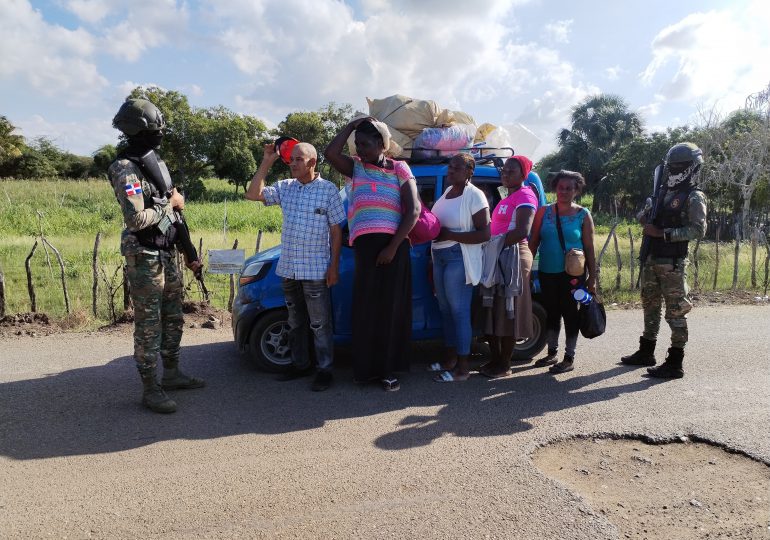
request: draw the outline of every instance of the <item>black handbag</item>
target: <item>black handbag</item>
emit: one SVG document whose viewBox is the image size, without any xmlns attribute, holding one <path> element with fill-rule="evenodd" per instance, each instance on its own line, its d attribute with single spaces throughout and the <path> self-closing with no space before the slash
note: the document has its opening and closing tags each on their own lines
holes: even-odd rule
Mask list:
<svg viewBox="0 0 770 540">
<path fill-rule="evenodd" d="M 596 294 L 589 304 L 581 304 L 579 311 L 579 328 L 583 337 L 590 339 L 600 336 L 605 332 L 606 326 L 606 313 L 603 304 Z"/>
</svg>

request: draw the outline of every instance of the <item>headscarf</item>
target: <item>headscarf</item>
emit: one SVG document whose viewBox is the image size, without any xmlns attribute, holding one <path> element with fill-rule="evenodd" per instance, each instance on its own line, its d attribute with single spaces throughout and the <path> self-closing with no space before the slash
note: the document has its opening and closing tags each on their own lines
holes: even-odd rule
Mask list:
<svg viewBox="0 0 770 540">
<path fill-rule="evenodd" d="M 515 155 L 507 159 L 509 160 L 515 160 L 519 163 L 523 176 L 525 180 L 532 169 L 533 163 L 528 157 L 521 155 Z"/>
</svg>

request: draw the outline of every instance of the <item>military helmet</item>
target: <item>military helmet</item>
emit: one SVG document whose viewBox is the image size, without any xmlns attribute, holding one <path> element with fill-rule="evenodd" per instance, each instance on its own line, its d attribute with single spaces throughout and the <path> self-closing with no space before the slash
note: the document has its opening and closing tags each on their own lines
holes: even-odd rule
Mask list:
<svg viewBox="0 0 770 540">
<path fill-rule="evenodd" d="M 669 150 L 666 156 L 666 165 L 669 175 L 667 181 L 669 188 L 674 188 L 680 185 L 685 185 L 698 171 L 704 162 L 702 150 L 696 145 L 690 142 L 683 142 L 674 145 Z"/>
<path fill-rule="evenodd" d="M 683 142 L 675 145 L 669 149 L 666 158 L 666 163 L 680 163 L 696 161 L 697 163 L 702 164 L 703 162 L 703 151 L 697 146 L 690 142 Z"/>
<path fill-rule="evenodd" d="M 128 136 L 133 136 L 143 131 L 161 131 L 166 125 L 161 112 L 154 104 L 145 99 L 137 98 L 133 98 L 125 101 L 113 119 L 112 126 L 121 131 Z"/>
</svg>

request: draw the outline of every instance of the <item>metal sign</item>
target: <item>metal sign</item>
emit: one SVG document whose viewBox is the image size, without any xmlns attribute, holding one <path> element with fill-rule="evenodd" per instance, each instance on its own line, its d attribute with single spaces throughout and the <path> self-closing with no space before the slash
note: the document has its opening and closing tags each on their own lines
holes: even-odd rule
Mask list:
<svg viewBox="0 0 770 540">
<path fill-rule="evenodd" d="M 214 274 L 238 274 L 243 266 L 245 259 L 245 251 L 241 249 L 231 250 L 208 250 L 208 272 Z"/>
</svg>

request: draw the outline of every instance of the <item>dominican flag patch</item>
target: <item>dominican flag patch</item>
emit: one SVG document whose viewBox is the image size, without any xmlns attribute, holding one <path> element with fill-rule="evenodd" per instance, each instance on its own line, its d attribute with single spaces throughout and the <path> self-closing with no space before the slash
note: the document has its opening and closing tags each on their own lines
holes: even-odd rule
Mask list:
<svg viewBox="0 0 770 540">
<path fill-rule="evenodd" d="M 125 185 L 125 189 L 127 196 L 131 196 L 138 195 L 142 193 L 141 182 L 135 182 L 133 183 L 129 183 Z"/>
</svg>

